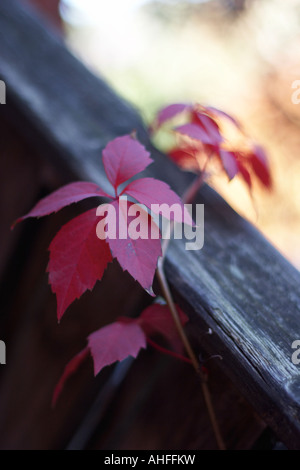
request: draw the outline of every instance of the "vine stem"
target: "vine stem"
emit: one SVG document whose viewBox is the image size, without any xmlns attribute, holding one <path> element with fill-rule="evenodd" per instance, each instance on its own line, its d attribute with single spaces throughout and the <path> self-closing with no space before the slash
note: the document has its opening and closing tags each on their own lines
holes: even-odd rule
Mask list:
<svg viewBox="0 0 300 470">
<path fill-rule="evenodd" d="M 171 312 L 176 327 L 187 353 L 197 374 L 200 379 L 202 391 L 212 426 L 219 449 L 220 450 L 226 450 L 226 448 L 219 427 L 212 402 L 211 395 L 208 387 L 207 380 L 202 371 L 197 358 L 185 333 L 182 327 L 175 303 L 174 302 L 168 283 L 166 279 L 163 267 L 162 258 L 160 258 L 157 270 L 157 277 L 161 287 L 162 292 Z"/>
<path fill-rule="evenodd" d="M 168 282 L 165 275 L 164 264 L 165 254 L 171 237 L 168 239 L 164 240 L 163 249 L 163 256 L 159 259 L 156 274 L 164 297 L 170 310 L 172 316 L 179 335 L 192 364 L 200 380 L 203 395 L 215 437 L 219 450 L 226 450 L 226 448 L 218 423 L 214 409 L 211 396 L 206 377 L 202 371 L 198 360 L 195 354 L 188 338 L 182 326 L 178 312 L 170 290 Z M 194 199 L 197 192 L 203 183 L 205 169 L 209 159 L 208 157 L 201 173 L 190 186 L 185 193 L 183 197 L 183 203 L 189 203 Z"/>
<path fill-rule="evenodd" d="M 165 348 L 161 346 L 156 343 L 150 338 L 147 337 L 147 343 L 157 350 L 163 354 L 167 355 L 180 360 L 189 364 L 191 364 L 191 360 L 188 358 Z"/>
</svg>

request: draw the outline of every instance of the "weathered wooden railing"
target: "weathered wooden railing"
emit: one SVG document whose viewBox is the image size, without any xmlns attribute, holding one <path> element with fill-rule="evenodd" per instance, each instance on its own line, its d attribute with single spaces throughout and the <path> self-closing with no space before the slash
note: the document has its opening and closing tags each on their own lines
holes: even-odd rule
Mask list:
<svg viewBox="0 0 300 470">
<path fill-rule="evenodd" d="M 214 439 L 207 423 L 197 381 L 188 367 L 159 357 L 154 353 L 145 353 L 131 368 L 122 387 L 123 403 L 118 392 L 120 385 L 111 385 L 108 369 L 93 381 L 91 365 L 81 369 L 66 390 L 56 411 L 51 411 L 49 405 L 53 387 L 67 361 L 82 345 L 87 334 L 118 315 L 134 314 L 148 301 L 141 289 L 115 265 L 92 294 L 86 296 L 72 308 L 60 326 L 55 324 L 55 303 L 44 273 L 47 262 L 47 245 L 62 222 L 78 209 L 73 207 L 44 220 L 27 222 L 11 234 L 8 227 L 16 217 L 27 211 L 38 198 L 64 183 L 74 180 L 91 180 L 106 185 L 101 162 L 101 150 L 111 138 L 137 130 L 138 136 L 151 152 L 155 162 L 146 173 L 164 180 L 181 194 L 193 176 L 181 172 L 153 147 L 137 113 L 102 81 L 87 70 L 43 24 L 35 14 L 14 0 L 1 0 L 0 5 L 0 78 L 7 84 L 7 104 L 0 106 L 1 138 L 1 208 L 0 254 L 1 298 L 0 339 L 7 343 L 7 366 L 0 366 L 0 448 L 63 448 L 71 440 L 76 447 L 102 448 L 125 447 L 213 448 Z M 186 251 L 181 240 L 172 241 L 167 254 L 166 271 L 175 298 L 190 317 L 189 332 L 196 348 L 206 357 L 218 353 L 224 360 L 212 361 L 211 387 L 221 428 L 229 448 L 250 448 L 266 424 L 291 449 L 300 449 L 300 367 L 291 363 L 292 342 L 300 337 L 300 274 L 247 222 L 238 215 L 209 187 L 203 187 L 194 203 L 205 203 L 205 243 L 202 251 Z M 141 435 L 141 415 L 154 434 L 159 415 L 170 421 L 158 424 L 156 440 L 151 439 L 152 434 Z M 155 394 L 155 381 L 164 378 L 172 384 L 171 399 L 165 382 L 159 387 L 160 405 Z M 134 417 L 135 423 L 130 429 L 137 440 L 118 437 Z M 103 401 L 110 410 L 104 429 L 98 424 L 105 413 Z M 96 418 L 85 419 L 93 399 Z M 133 386 L 137 387 L 137 379 L 142 393 L 132 396 Z M 142 405 L 147 399 L 152 412 L 147 414 Z M 111 397 L 115 397 L 114 413 L 109 406 Z M 177 402 L 176 413 L 168 404 Z M 74 433 L 82 439 L 73 441 Z M 212 335 L 204 334 L 210 327 Z M 158 364 L 153 367 L 153 355 Z M 113 284 L 114 294 L 109 296 Z"/>
</svg>

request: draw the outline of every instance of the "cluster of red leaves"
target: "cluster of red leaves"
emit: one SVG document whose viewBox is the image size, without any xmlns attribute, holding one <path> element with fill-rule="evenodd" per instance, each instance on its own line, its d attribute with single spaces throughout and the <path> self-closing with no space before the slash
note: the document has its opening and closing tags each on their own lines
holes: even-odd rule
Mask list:
<svg viewBox="0 0 300 470">
<path fill-rule="evenodd" d="M 66 185 L 38 202 L 28 214 L 17 220 L 19 222 L 30 217 L 42 217 L 58 211 L 68 205 L 88 198 L 97 197 L 108 199 L 116 212 L 117 229 L 121 229 L 122 237 L 99 239 L 96 233 L 96 227 L 99 220 L 96 209 L 91 209 L 74 218 L 61 228 L 52 241 L 49 248 L 50 256 L 48 267 L 50 285 L 57 298 L 57 314 L 59 322 L 66 310 L 74 300 L 82 296 L 85 291 L 93 289 L 96 282 L 101 279 L 108 264 L 116 258 L 123 269 L 128 271 L 139 284 L 152 294 L 152 285 L 158 259 L 162 255 L 160 238 L 131 238 L 128 228 L 132 219 L 128 211 L 133 203 L 121 197 L 126 195 L 153 211 L 153 204 L 181 205 L 183 218 L 177 221 L 193 224 L 192 220 L 178 195 L 172 191 L 166 183 L 153 178 L 142 178 L 129 182 L 131 178 L 144 170 L 152 161 L 148 152 L 134 137 L 127 135 L 110 141 L 103 152 L 103 164 L 108 179 L 112 187 L 112 194 L 105 193 L 98 185 L 88 182 L 77 182 Z M 146 346 L 147 337 L 155 332 L 164 335 L 175 350 L 179 349 L 179 339 L 168 307 L 154 304 L 143 312 L 138 319 L 121 318 L 117 321 L 95 332 L 88 337 L 88 346 L 71 360 L 67 366 L 55 390 L 53 401 L 56 402 L 68 377 L 73 374 L 90 353 L 93 357 L 95 374 L 99 373 L 102 368 L 130 356 L 136 357 L 139 351 Z M 149 234 L 154 223 L 151 213 L 141 208 L 139 220 Z M 187 322 L 187 317 L 180 311 L 180 318 L 183 325 Z M 176 218 L 176 214 L 167 212 L 169 218 Z"/>
<path fill-rule="evenodd" d="M 132 218 L 128 213 L 133 203 L 121 197 L 125 195 L 152 210 L 153 204 L 182 205 L 183 219 L 175 221 L 193 224 L 178 195 L 172 191 L 166 183 L 153 178 L 141 178 L 128 182 L 152 162 L 149 152 L 134 138 L 128 135 L 114 139 L 103 150 L 103 163 L 106 174 L 112 188 L 112 194 L 108 194 L 97 185 L 89 182 L 75 182 L 61 188 L 38 202 L 34 208 L 16 222 L 32 217 L 42 217 L 58 211 L 71 204 L 89 198 L 106 198 L 116 211 L 117 232 L 122 232 L 122 237 L 99 239 L 96 233 L 96 228 L 99 221 L 96 210 L 92 209 L 74 218 L 61 228 L 50 244 L 50 258 L 48 267 L 49 281 L 57 299 L 57 315 L 59 321 L 72 302 L 82 296 L 85 291 L 92 290 L 97 281 L 101 279 L 108 264 L 115 258 L 123 268 L 145 289 L 152 294 L 152 285 L 158 259 L 162 255 L 160 238 L 132 238 L 128 229 Z M 230 179 L 239 174 L 243 177 L 250 189 L 252 173 L 268 188 L 271 188 L 271 178 L 266 157 L 261 147 L 254 145 L 246 151 L 229 149 L 220 128 L 219 120 L 228 119 L 237 129 L 241 130 L 239 123 L 227 114 L 214 108 L 197 105 L 173 104 L 161 110 L 158 114 L 154 128 L 158 129 L 166 122 L 182 113 L 186 114 L 188 123 L 173 129 L 181 138 L 177 147 L 172 149 L 169 155 L 182 168 L 201 172 L 200 160 L 205 153 L 210 159 L 217 158 Z M 72 359 L 66 368 L 55 390 L 53 401 L 54 405 L 63 388 L 65 382 L 91 353 L 93 359 L 95 375 L 99 373 L 104 367 L 129 356 L 136 357 L 141 349 L 145 348 L 147 341 L 156 346 L 149 336 L 159 333 L 165 337 L 175 351 L 180 350 L 180 341 L 168 307 L 155 304 L 149 307 L 137 319 L 121 318 L 88 336 L 88 346 Z M 144 225 L 143 229 L 150 233 L 155 223 L 152 217 L 152 213 L 140 208 L 140 222 Z M 187 317 L 178 309 L 182 326 L 187 322 Z M 169 351 L 170 354 L 185 360 L 179 353 Z M 173 212 L 168 213 L 168 217 L 176 217 Z"/>
<path fill-rule="evenodd" d="M 244 133 L 242 127 L 238 121 L 226 113 L 213 107 L 205 107 L 198 104 L 192 105 L 177 103 L 179 104 L 172 104 L 162 109 L 157 115 L 152 131 L 156 131 L 164 124 L 181 114 L 185 114 L 187 122 L 173 129 L 179 138 L 178 143 L 169 153 L 170 158 L 178 165 L 182 168 L 198 173 L 202 171 L 204 166 L 203 161 L 216 159 L 227 175 L 230 180 L 237 175 L 241 176 L 250 189 L 252 186 L 252 176 L 254 175 L 266 188 L 271 189 L 272 182 L 267 158 L 263 149 L 258 145 L 251 142 Z M 244 150 L 232 148 L 226 140 L 221 130 L 221 123 L 225 120 L 234 126 L 237 131 L 243 135 L 247 143 Z"/>
<path fill-rule="evenodd" d="M 66 185 L 38 202 L 34 208 L 26 215 L 20 218 L 17 222 L 32 217 L 42 217 L 58 211 L 69 204 L 93 197 L 104 197 L 110 200 L 110 204 L 115 208 L 117 217 L 115 221 L 123 227 L 117 226 L 117 232 L 122 231 L 122 238 L 107 238 L 103 241 L 96 236 L 96 228 L 99 218 L 96 214 L 96 209 L 92 209 L 74 218 L 61 228 L 52 241 L 49 248 L 50 254 L 50 259 L 48 267 L 50 285 L 57 298 L 57 315 L 59 321 L 72 302 L 83 295 L 86 290 L 92 290 L 97 280 L 101 280 L 109 262 L 115 257 L 123 269 L 128 271 L 134 279 L 138 281 L 143 288 L 152 294 L 152 285 L 158 259 L 161 254 L 161 239 L 144 238 L 132 239 L 128 227 L 133 217 L 128 212 L 130 207 L 133 203 L 120 197 L 127 195 L 150 209 L 152 204 L 180 204 L 183 210 L 184 220 L 188 223 L 193 223 L 179 196 L 165 183 L 153 178 L 141 178 L 128 183 L 124 189 L 119 189 L 121 185 L 137 174 L 144 170 L 152 161 L 150 155 L 142 145 L 130 135 L 113 139 L 103 151 L 103 164 L 108 179 L 112 186 L 114 195 L 108 194 L 97 185 L 89 182 L 77 182 Z M 154 221 L 150 214 L 141 208 L 140 211 L 142 215 L 139 219 L 149 234 Z M 169 216 L 173 219 L 174 213 L 170 212 Z"/>
</svg>

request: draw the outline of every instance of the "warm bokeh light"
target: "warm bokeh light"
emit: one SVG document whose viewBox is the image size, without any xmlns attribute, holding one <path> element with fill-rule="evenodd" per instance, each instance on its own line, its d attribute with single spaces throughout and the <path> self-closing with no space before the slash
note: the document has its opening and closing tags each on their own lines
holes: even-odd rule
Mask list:
<svg viewBox="0 0 300 470">
<path fill-rule="evenodd" d="M 231 204 L 238 211 L 254 223 L 290 261 L 300 268 L 300 194 L 299 187 L 300 165 L 300 104 L 292 103 L 293 82 L 300 79 L 300 3 L 296 0 L 243 0 L 181 1 L 119 0 L 64 0 L 61 10 L 65 23 L 67 41 L 73 51 L 95 71 L 100 73 L 118 92 L 138 108 L 146 121 L 150 122 L 158 109 L 167 103 L 187 101 L 198 102 L 221 108 L 234 115 L 241 121 L 250 135 L 264 146 L 269 156 L 274 182 L 274 191 L 269 193 L 256 186 L 253 191 L 254 205 L 243 184 L 236 179 L 229 184 L 224 177 L 212 177 L 211 182 Z"/>
</svg>

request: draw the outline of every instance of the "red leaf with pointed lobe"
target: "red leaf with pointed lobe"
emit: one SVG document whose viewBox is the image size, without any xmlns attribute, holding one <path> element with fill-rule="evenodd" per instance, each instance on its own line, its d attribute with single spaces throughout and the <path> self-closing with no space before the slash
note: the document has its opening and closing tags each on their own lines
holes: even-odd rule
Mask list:
<svg viewBox="0 0 300 470">
<path fill-rule="evenodd" d="M 188 171 L 199 172 L 200 169 L 197 157 L 201 150 L 195 146 L 189 145 L 191 146 L 178 147 L 174 148 L 168 152 L 168 155 L 174 163 L 175 163 L 183 169 Z"/>
<path fill-rule="evenodd" d="M 56 386 L 53 394 L 52 401 L 52 405 L 53 409 L 56 406 L 58 399 L 62 392 L 66 381 L 77 371 L 80 366 L 86 359 L 89 355 L 91 350 L 87 347 L 79 353 L 74 357 L 71 360 L 66 366 L 63 373 Z"/>
<path fill-rule="evenodd" d="M 157 115 L 156 120 L 156 127 L 158 128 L 167 121 L 170 120 L 179 114 L 180 114 L 185 111 L 191 110 L 191 106 L 187 104 L 180 103 L 176 103 L 167 106 L 160 110 Z"/>
<path fill-rule="evenodd" d="M 248 155 L 249 163 L 252 169 L 255 174 L 266 188 L 270 189 L 272 186 L 272 181 L 269 167 L 266 155 L 264 151 L 261 146 L 255 145 L 253 151 Z"/>
<path fill-rule="evenodd" d="M 192 123 L 193 123 L 199 126 L 204 130 L 209 137 L 210 138 L 210 142 L 209 143 L 216 146 L 220 145 L 224 140 L 220 132 L 219 126 L 218 125 L 215 121 L 215 120 L 205 114 L 195 111 L 192 114 Z"/>
<path fill-rule="evenodd" d="M 101 280 L 108 263 L 113 260 L 108 246 L 106 242 L 97 238 L 96 233 L 96 226 L 98 219 L 96 216 L 96 210 L 92 209 L 76 217 L 61 228 L 52 241 L 49 248 L 50 252 L 50 261 L 47 269 L 49 273 L 49 280 L 52 290 L 56 294 L 57 300 L 57 314 L 59 321 L 68 307 L 74 300 L 79 298 L 86 290 L 92 290 L 97 280 Z"/>
<path fill-rule="evenodd" d="M 118 321 L 100 329 L 89 336 L 88 341 L 89 348 L 94 361 L 94 372 L 96 376 L 104 367 L 112 364 L 117 361 L 121 361 L 125 359 L 129 356 L 136 358 L 141 349 L 146 348 L 146 339 L 145 334 L 140 326 L 134 322 L 118 322 Z"/>
<path fill-rule="evenodd" d="M 125 237 L 114 240 L 110 238 L 106 241 L 98 239 L 96 233 L 96 228 L 98 221 L 95 210 L 89 211 L 73 219 L 58 232 L 50 246 L 50 258 L 48 269 L 51 287 L 57 298 L 57 314 L 59 321 L 70 304 L 87 290 L 92 290 L 97 280 L 101 279 L 107 265 L 112 259 L 111 251 L 123 269 L 128 271 L 144 288 L 151 292 L 158 257 L 161 256 L 160 234 L 157 226 L 147 212 L 143 211 L 142 230 L 147 231 L 151 234 L 145 239 L 141 238 L 134 239 L 127 232 L 133 219 L 129 217 L 127 222 L 124 216 L 124 204 L 117 199 L 101 190 L 96 184 L 85 182 L 75 182 L 63 187 L 43 199 L 27 214 L 19 220 L 31 217 L 40 217 L 55 212 L 72 203 L 91 197 L 99 196 L 114 199 L 113 204 L 121 222 L 120 227 L 126 231 Z M 117 191 L 118 185 L 126 181 L 137 173 L 143 170 L 152 162 L 148 153 L 142 145 L 130 136 L 123 136 L 109 143 L 103 153 L 103 162 L 108 178 Z M 171 190 L 167 184 L 152 178 L 145 178 L 130 184 L 127 188 L 129 194 L 148 207 L 152 204 L 182 204 L 179 197 Z M 186 211 L 186 223 L 194 224 Z M 152 232 L 159 233 L 156 238 L 151 237 Z"/>
<path fill-rule="evenodd" d="M 121 184 L 142 171 L 153 162 L 148 151 L 146 151 L 145 147 L 132 137 L 129 135 L 119 137 L 108 143 L 106 147 L 103 151 L 103 162 L 105 171 L 109 180 L 115 189 Z"/>
<path fill-rule="evenodd" d="M 182 343 L 180 338 L 170 311 L 168 305 L 152 304 L 144 310 L 138 320 L 146 335 L 150 336 L 154 333 L 158 333 L 164 336 L 173 347 L 176 351 L 180 352 L 182 349 Z M 188 318 L 182 310 L 177 306 L 177 310 L 182 326 L 184 326 L 188 322 Z"/>
<path fill-rule="evenodd" d="M 206 154 L 209 158 L 218 155 L 224 169 L 230 180 L 238 174 L 243 178 L 249 188 L 252 186 L 252 175 L 254 174 L 267 189 L 272 189 L 272 180 L 267 158 L 263 149 L 259 145 L 254 145 L 252 151 L 245 152 L 238 150 L 230 150 L 220 147 L 224 141 L 218 122 L 223 119 L 232 123 L 244 136 L 248 140 L 239 122 L 229 114 L 219 109 L 210 106 L 176 104 L 170 105 L 163 109 L 158 113 L 157 122 L 162 124 L 184 110 L 189 111 L 188 122 L 185 124 L 175 128 L 174 131 L 189 139 L 181 139 L 181 145 L 176 148 L 172 149 L 169 153 L 170 158 L 181 168 L 199 173 L 201 169 L 199 165 L 199 158 L 202 154 Z"/>
<path fill-rule="evenodd" d="M 120 317 L 117 321 L 102 328 L 91 334 L 88 338 L 88 346 L 71 360 L 67 365 L 55 389 L 52 401 L 54 407 L 55 406 L 67 379 L 74 374 L 83 361 L 91 354 L 94 364 L 94 374 L 97 375 L 103 368 L 116 362 L 124 360 L 129 356 L 136 358 L 141 349 L 145 349 L 147 344 L 146 337 L 158 332 L 167 339 L 176 351 L 180 351 L 182 347 L 178 333 L 168 307 L 165 305 L 153 304 L 145 309 L 139 318 Z M 187 323 L 188 318 L 177 305 L 177 309 L 183 326 Z"/>
<path fill-rule="evenodd" d="M 238 170 L 238 172 L 244 180 L 249 188 L 251 189 L 252 185 L 252 181 L 251 176 L 248 170 L 245 166 L 243 162 L 244 161 L 237 160 Z"/>
<path fill-rule="evenodd" d="M 215 141 L 213 137 L 204 129 L 197 124 L 193 123 L 188 123 L 181 126 L 175 128 L 175 131 L 192 139 L 201 142 L 202 144 L 215 145 Z"/>
<path fill-rule="evenodd" d="M 112 198 L 111 196 L 104 192 L 97 184 L 86 182 L 75 182 L 64 186 L 39 201 L 28 214 L 18 219 L 16 223 L 31 217 L 42 217 L 58 211 L 71 204 L 95 196 Z"/>
<path fill-rule="evenodd" d="M 52 406 L 55 407 L 67 380 L 73 375 L 90 354 L 93 359 L 95 376 L 105 367 L 110 365 L 117 361 L 121 361 L 125 359 L 129 356 L 136 358 L 141 349 L 146 349 L 146 336 L 139 324 L 126 317 L 125 321 L 121 320 L 106 326 L 92 333 L 88 338 L 88 346 L 74 357 L 67 365 L 55 388 L 52 399 Z"/>
<path fill-rule="evenodd" d="M 219 154 L 223 167 L 228 176 L 229 180 L 233 179 L 237 174 L 239 172 L 239 168 L 236 155 L 234 152 L 225 150 L 224 149 L 220 149 Z"/>
<path fill-rule="evenodd" d="M 170 189 L 169 185 L 164 182 L 148 177 L 150 178 L 143 178 L 133 181 L 125 188 L 123 192 L 137 200 L 140 203 L 151 209 L 154 214 L 160 214 L 160 210 L 152 205 L 162 205 L 166 203 L 167 207 L 162 207 L 162 216 L 180 223 L 184 222 L 190 225 L 194 225 L 192 219 L 189 213 L 183 204 L 179 196 L 175 192 Z M 178 206 L 178 210 L 173 211 L 167 210 L 174 204 Z"/>
<path fill-rule="evenodd" d="M 204 110 L 213 117 L 216 118 L 225 118 L 225 119 L 230 121 L 236 127 L 241 130 L 241 124 L 233 117 L 227 113 L 217 108 L 209 106 L 205 107 L 204 106 Z"/>
<path fill-rule="evenodd" d="M 140 229 L 141 233 L 144 238 L 133 239 L 130 235 L 130 225 L 136 217 L 129 215 L 130 209 L 134 204 L 123 199 L 119 199 L 119 201 L 115 201 L 111 204 L 115 207 L 116 213 L 117 234 L 122 233 L 122 238 L 113 239 L 108 236 L 107 240 L 113 256 L 117 259 L 123 270 L 127 270 L 133 278 L 139 282 L 143 288 L 147 290 L 152 296 L 152 285 L 157 263 L 158 257 L 162 255 L 159 229 L 149 214 L 140 208 L 140 213 L 141 225 Z M 154 233 L 158 235 L 157 239 L 150 237 Z"/>
</svg>

